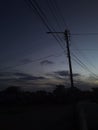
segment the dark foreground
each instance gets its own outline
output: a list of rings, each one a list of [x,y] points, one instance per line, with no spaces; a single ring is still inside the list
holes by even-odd
[[[4,107],[0,107],[0,130],[37,130],[55,130],[53,129],[60,130],[79,130],[81,126],[79,122],[79,118],[78,117],[77,112],[75,113],[73,105],[72,104],[70,105],[65,106],[63,105],[45,105],[27,106],[16,106]],[[98,105],[93,103],[80,103],[79,107],[77,108],[84,109],[85,117],[87,125],[87,130],[98,130]]]
[[[26,107],[1,107],[0,110],[0,130],[8,130],[6,129],[13,130],[48,130],[52,129],[61,130],[74,130],[73,110],[71,105],[67,106],[61,105],[63,106],[54,105],[56,106],[50,106],[36,105],[38,106]]]

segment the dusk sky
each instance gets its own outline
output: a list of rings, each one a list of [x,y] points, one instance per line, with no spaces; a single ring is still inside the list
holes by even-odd
[[[91,87],[96,87],[98,84],[98,77],[97,79],[98,71],[98,12],[98,1],[96,0],[0,0],[0,86],[0,90],[5,88],[10,85],[20,86],[26,90],[39,90],[37,89],[52,90],[56,84],[63,84],[69,87],[69,79],[68,62],[67,57],[64,51],[56,40],[51,34],[47,34],[49,30],[44,23],[34,8],[32,8],[30,1],[31,1],[36,8],[35,1],[36,1],[43,13],[39,12],[50,28],[58,32],[64,32],[66,28],[70,30],[70,46],[71,52],[73,72],[75,86],[85,90]],[[63,42],[58,39],[66,51],[66,47],[64,44],[65,42],[63,33],[59,35]],[[77,59],[75,59],[74,54],[84,65],[80,65],[81,63],[77,64]],[[82,35],[71,35],[72,34],[84,34]],[[56,34],[54,35],[58,38]]]

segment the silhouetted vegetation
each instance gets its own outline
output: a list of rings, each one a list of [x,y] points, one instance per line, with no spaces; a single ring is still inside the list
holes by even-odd
[[[66,105],[72,103],[82,101],[86,101],[86,100],[94,102],[96,102],[97,104],[98,100],[98,88],[93,88],[92,91],[82,91],[74,87],[73,89],[71,88],[65,88],[65,86],[63,85],[57,85],[55,89],[54,88],[53,92],[47,92],[43,90],[38,91],[34,92],[25,92],[23,91],[18,87],[13,86],[9,87],[6,89],[0,92],[0,104],[3,105],[32,105],[37,104],[35,105],[40,104],[62,104]]]
[[[41,90],[34,92],[26,92],[20,89],[19,87],[15,86],[11,86],[0,92],[0,110],[1,118],[0,116],[1,121],[0,128],[3,128],[8,129],[6,128],[12,129],[16,128],[17,129],[27,129],[29,125],[31,127],[29,128],[36,129],[60,129],[62,128],[67,129],[71,129],[76,130],[80,128],[80,119],[78,107],[78,102],[85,101],[95,102],[98,103],[98,88],[92,88],[92,91],[82,91],[75,87],[73,88],[67,88],[63,85],[57,85],[53,91],[54,92],[46,92],[48,91]],[[89,104],[87,107],[85,110],[86,115],[88,115],[87,117],[88,123],[89,126],[93,128],[93,126],[97,128],[97,123],[93,122],[94,125],[89,125],[90,124],[91,124],[89,119],[90,117],[90,113],[92,109],[88,111]],[[85,103],[82,107],[85,108]],[[5,124],[7,125],[2,125]],[[81,104],[80,107],[81,108]],[[21,125],[20,123],[21,121]]]

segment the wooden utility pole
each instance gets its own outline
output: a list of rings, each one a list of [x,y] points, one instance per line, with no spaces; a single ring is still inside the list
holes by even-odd
[[[67,54],[69,65],[70,78],[71,88],[75,87],[74,86],[73,81],[73,79],[72,67],[71,60],[70,50],[69,43],[69,34],[70,36],[69,30],[65,30],[65,32],[47,32],[50,33],[63,33],[66,41]]]
[[[71,57],[70,53],[69,42],[70,32],[67,30],[65,30],[64,34],[66,42],[67,52],[67,53],[69,64],[70,77],[71,87],[73,88],[74,87],[73,80],[72,66],[71,61]]]

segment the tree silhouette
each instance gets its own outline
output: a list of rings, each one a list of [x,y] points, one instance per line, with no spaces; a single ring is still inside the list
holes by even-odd
[[[61,96],[65,94],[65,86],[63,85],[57,85],[55,90],[52,92],[57,96]]]
[[[21,92],[20,88],[15,86],[11,86],[4,90],[6,92],[4,93],[11,94],[17,94]]]

